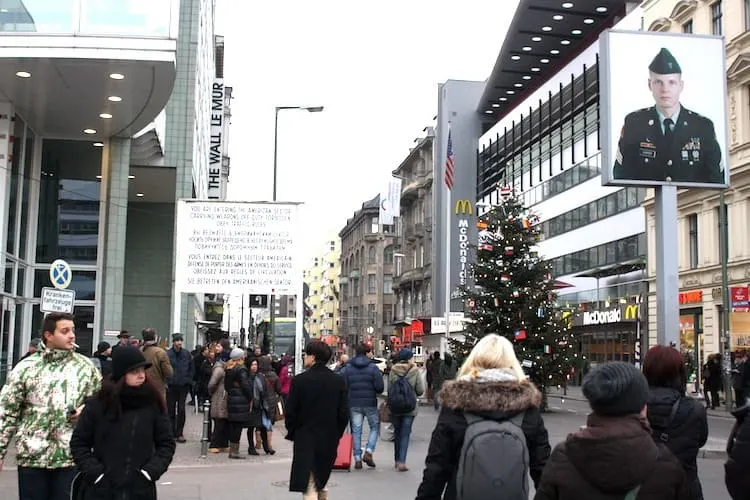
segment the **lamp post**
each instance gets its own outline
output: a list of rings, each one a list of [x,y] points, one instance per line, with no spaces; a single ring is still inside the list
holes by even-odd
[[[305,110],[312,113],[323,112],[324,106],[310,106],[306,107],[300,106],[277,106],[275,109],[274,134],[273,167],[272,202],[277,201],[277,164],[278,142],[278,124],[279,112],[285,110]],[[269,347],[270,353],[273,353],[275,345],[275,296],[271,294],[269,304],[270,309],[269,314],[269,332],[270,338]],[[299,350],[299,346],[295,344],[295,352]],[[298,300],[304,301],[304,297],[299,297]],[[305,318],[299,318],[298,321],[303,321]]]

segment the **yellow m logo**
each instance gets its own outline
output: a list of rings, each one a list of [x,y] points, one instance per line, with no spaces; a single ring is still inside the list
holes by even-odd
[[[473,211],[472,203],[468,200],[457,200],[455,204],[455,213],[457,214],[462,213],[472,215]]]
[[[625,309],[625,319],[628,320],[634,320],[638,319],[638,315],[639,307],[638,305],[628,305]]]

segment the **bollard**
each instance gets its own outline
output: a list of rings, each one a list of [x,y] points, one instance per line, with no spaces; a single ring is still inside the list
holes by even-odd
[[[206,400],[203,406],[203,425],[201,441],[201,453],[200,458],[206,458],[207,456],[210,437],[210,428],[209,430],[210,422],[210,401]]]

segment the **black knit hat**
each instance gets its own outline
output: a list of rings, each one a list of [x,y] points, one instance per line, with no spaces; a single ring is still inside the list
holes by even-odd
[[[644,375],[634,365],[623,362],[608,362],[595,368],[585,377],[582,388],[583,393],[589,402],[592,409],[596,414],[608,416],[617,416],[640,413],[646,404],[649,393],[648,383]]]
[[[112,378],[116,381],[122,378],[128,372],[142,367],[147,369],[151,367],[152,363],[147,362],[142,352],[136,347],[127,345],[113,350],[112,356]]]

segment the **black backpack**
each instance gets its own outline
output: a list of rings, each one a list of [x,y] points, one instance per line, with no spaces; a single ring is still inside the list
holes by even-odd
[[[669,435],[667,431],[673,422],[676,415],[678,411],[681,398],[678,398],[672,405],[670,414],[665,424],[662,426],[657,427],[652,424],[652,435],[655,440],[658,440],[666,444],[669,440]]]
[[[398,375],[398,379],[388,388],[387,404],[392,414],[397,415],[402,415],[410,413],[416,409],[417,405],[417,397],[414,389],[407,379],[408,371],[406,375]]]
[[[525,435],[522,429],[524,413],[522,412],[508,420],[497,421],[469,413],[464,414],[468,425],[465,434],[457,471],[456,482],[457,500],[510,500],[529,499],[529,453]]]

